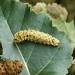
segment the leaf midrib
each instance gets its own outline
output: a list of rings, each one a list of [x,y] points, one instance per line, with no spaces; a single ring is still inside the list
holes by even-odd
[[[20,50],[20,49],[17,44],[15,44],[17,49],[18,49],[19,52],[21,57],[22,57],[23,62],[25,67],[26,67],[28,74],[30,75],[30,73],[26,63],[24,59]],[[7,23],[8,24],[9,24],[4,15],[4,13],[3,15]],[[10,28],[9,25],[7,26]],[[11,33],[13,36],[12,32]],[[3,11],[1,12],[3,13]],[[2,11],[2,8],[1,9]],[[9,14],[9,16],[10,16],[10,15]],[[10,31],[11,31],[12,30],[10,30]]]

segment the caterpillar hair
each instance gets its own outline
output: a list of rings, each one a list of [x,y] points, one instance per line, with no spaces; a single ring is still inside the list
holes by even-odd
[[[17,32],[14,36],[14,41],[15,43],[19,43],[25,40],[37,42],[49,45],[58,46],[60,43],[61,42],[57,39],[53,37],[47,33],[41,32],[37,30],[25,30]]]

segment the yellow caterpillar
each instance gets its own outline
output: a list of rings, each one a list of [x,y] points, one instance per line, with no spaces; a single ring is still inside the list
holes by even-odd
[[[27,40],[41,43],[45,44],[50,45],[56,46],[60,44],[60,41],[48,34],[43,32],[41,32],[37,30],[25,30],[17,32],[14,36],[14,42],[17,43],[21,42],[22,41]]]

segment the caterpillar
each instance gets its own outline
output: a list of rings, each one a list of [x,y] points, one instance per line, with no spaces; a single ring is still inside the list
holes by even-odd
[[[30,30],[26,30],[20,31],[16,33],[15,33],[14,37],[14,41],[15,43],[19,43],[25,40],[37,42],[44,44],[56,46],[58,46],[60,43],[61,42],[57,39],[53,37],[47,33],[41,32],[37,30],[32,30],[34,29]]]

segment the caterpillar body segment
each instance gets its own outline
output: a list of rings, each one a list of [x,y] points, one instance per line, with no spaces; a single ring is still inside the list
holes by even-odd
[[[50,45],[56,46],[60,44],[60,41],[57,39],[46,33],[38,31],[39,30],[25,30],[17,32],[14,36],[14,41],[15,43],[19,43],[25,40],[37,42],[45,44]]]

